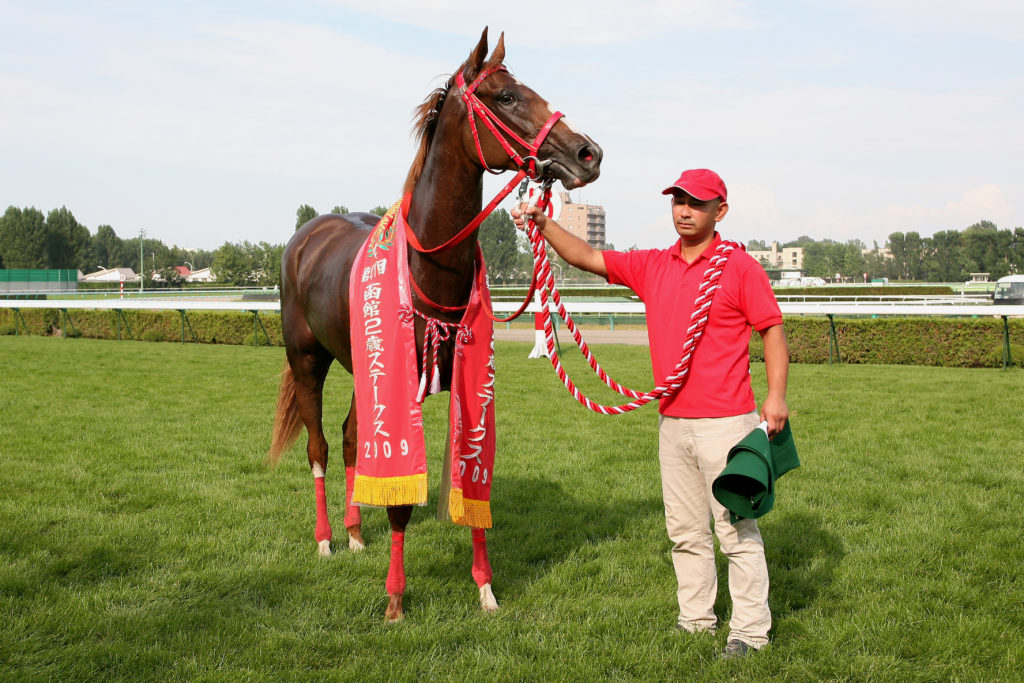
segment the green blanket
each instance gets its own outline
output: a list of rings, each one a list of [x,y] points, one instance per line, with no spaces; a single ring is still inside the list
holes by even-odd
[[[723,506],[730,510],[733,523],[745,518],[759,518],[773,508],[775,498],[774,481],[800,464],[788,419],[782,430],[770,440],[767,435],[767,423],[761,424],[730,449],[726,466],[712,484],[712,494]]]

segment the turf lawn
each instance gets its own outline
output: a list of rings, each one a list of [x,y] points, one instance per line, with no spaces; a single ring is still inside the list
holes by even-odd
[[[728,680],[1017,681],[1024,675],[1024,460],[1024,374],[1018,371],[844,365],[791,367],[789,403],[803,466],[780,480],[775,509],[761,520],[772,577],[773,642],[752,659],[719,661],[730,610],[723,562],[717,608],[724,626],[715,637],[677,634],[674,578],[664,529],[656,453],[656,408],[617,417],[591,415],[570,398],[545,360],[527,360],[530,344],[497,344],[498,459],[492,496],[495,527],[488,535],[500,612],[482,614],[470,572],[470,532],[433,518],[447,398],[435,397],[425,403],[431,482],[431,506],[415,511],[407,535],[407,619],[396,626],[383,622],[389,534],[383,510],[364,511],[365,552],[355,554],[343,549],[340,432],[352,381],[339,366],[329,378],[325,412],[337,461],[327,474],[337,553],[327,560],[316,555],[312,483],[301,440],[275,471],[264,464],[283,353],[282,349],[0,336],[0,680]],[[645,348],[598,347],[601,362],[626,385],[651,386]],[[566,364],[597,397],[609,403],[615,396],[585,376],[578,352]],[[755,391],[763,396],[763,366],[754,366]]]

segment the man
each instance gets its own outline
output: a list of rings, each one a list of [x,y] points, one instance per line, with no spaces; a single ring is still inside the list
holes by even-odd
[[[781,313],[763,268],[740,248],[731,253],[718,282],[705,331],[696,348],[685,385],[673,396],[660,399],[659,456],[667,527],[678,584],[679,617],[677,628],[691,633],[716,631],[717,618],[713,610],[717,588],[711,521],[729,565],[729,588],[733,603],[729,638],[721,654],[726,658],[742,657],[766,645],[771,622],[768,600],[769,581],[762,539],[753,518],[730,524],[730,514],[711,494],[712,483],[725,467],[728,450],[765,419],[771,436],[781,430],[789,414],[785,399],[789,357]],[[721,240],[715,228],[728,212],[726,185],[715,172],[705,169],[686,170],[663,194],[671,195],[672,220],[679,240],[668,249],[625,252],[599,251],[543,215],[535,206],[511,211],[518,225],[531,217],[550,245],[568,263],[606,278],[610,283],[627,285],[645,302],[650,350],[655,382],[660,385],[679,362],[698,287]],[[748,345],[751,326],[761,334],[764,342],[768,391],[758,415],[750,382]]]

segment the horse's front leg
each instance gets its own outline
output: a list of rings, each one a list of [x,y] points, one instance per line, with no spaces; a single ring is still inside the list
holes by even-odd
[[[344,522],[349,538],[349,549],[353,551],[362,551],[365,546],[361,531],[361,513],[360,508],[352,503],[357,452],[357,427],[356,402],[354,392],[350,409],[343,426],[343,457],[345,466],[346,482],[346,488]]]
[[[386,612],[386,617],[389,622],[397,622],[404,618],[402,599],[405,589],[406,582],[404,566],[404,540],[405,530],[412,513],[412,505],[388,507],[387,512],[392,531],[392,542],[389,569],[386,584],[386,589],[389,596],[389,602]]]
[[[473,558],[472,575],[479,588],[481,606],[484,611],[491,612],[496,611],[499,606],[493,593],[491,585],[493,574],[488,558],[485,534],[485,530],[474,528],[472,532],[473,546]]]

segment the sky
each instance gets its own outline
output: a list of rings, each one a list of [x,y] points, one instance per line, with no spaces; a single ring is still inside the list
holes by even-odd
[[[785,242],[804,236],[883,245],[893,231],[916,231],[925,236],[989,219],[1002,229],[1024,224],[1024,3],[999,0],[777,0],[662,0],[486,3],[457,0],[214,0],[165,3],[0,1],[4,27],[0,55],[0,208],[34,206],[45,213],[65,205],[92,232],[107,223],[124,239],[145,233],[169,245],[212,250],[226,242],[286,242],[293,232],[297,207],[308,203],[324,214],[337,204],[361,211],[397,201],[414,151],[411,111],[466,58],[487,25],[492,46],[504,31],[508,67],[604,148],[601,178],[572,194],[572,201],[601,204],[606,210],[607,241],[618,247],[665,247],[675,241],[668,200],[660,194],[686,168],[713,167],[728,185],[730,210],[721,227],[723,237]],[[488,178],[484,193],[495,194],[508,178]]]

